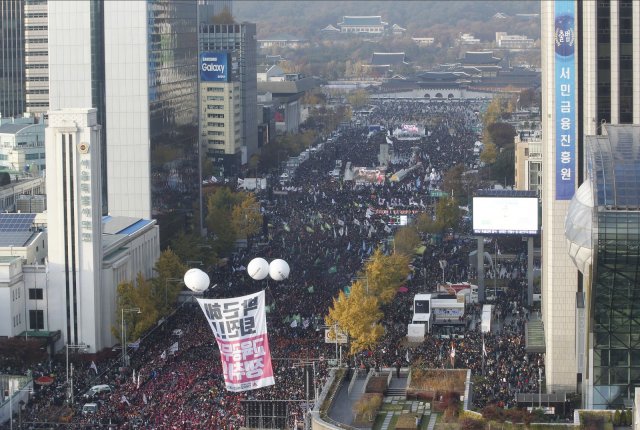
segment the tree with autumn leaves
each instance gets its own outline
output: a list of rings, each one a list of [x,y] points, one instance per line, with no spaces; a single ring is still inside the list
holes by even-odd
[[[140,308],[140,313],[125,312],[124,317],[128,330],[127,339],[134,340],[140,337],[143,333],[156,324],[159,318],[170,313],[183,287],[182,279],[188,268],[170,248],[162,252],[154,267],[155,277],[147,280],[140,272],[134,281],[120,283],[117,288],[116,321],[120,321],[123,309]],[[112,333],[121,341],[120,324],[112,327]]]
[[[403,253],[395,253],[386,255],[378,248],[365,265],[358,279],[354,281],[348,295],[341,291],[336,299],[334,298],[333,304],[325,318],[325,323],[330,326],[338,326],[339,330],[346,333],[349,337],[351,354],[373,348],[384,334],[384,329],[381,323],[383,315],[382,306],[391,302],[395,296],[399,286],[405,281],[409,272],[410,257]]]

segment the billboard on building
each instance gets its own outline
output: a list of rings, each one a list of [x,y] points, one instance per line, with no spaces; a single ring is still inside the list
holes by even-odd
[[[240,297],[224,299],[197,299],[215,336],[219,349],[226,389],[233,392],[239,392],[274,385],[274,379],[267,333],[265,306],[265,293],[261,292]]]
[[[539,229],[538,212],[538,197],[473,197],[473,207],[472,216],[473,231],[475,235],[496,234],[510,234],[533,235],[537,234]]]
[[[575,53],[576,43],[575,18],[575,0],[556,0],[554,8],[555,22],[554,36],[555,56],[555,110],[556,114],[555,133],[556,164],[555,169],[556,200],[569,200],[574,196],[576,180],[576,125],[576,101],[575,92],[577,91],[576,80]]]
[[[200,55],[200,77],[202,82],[229,82],[231,74],[230,75],[229,67],[231,63],[230,58],[230,54],[226,52],[202,52]]]

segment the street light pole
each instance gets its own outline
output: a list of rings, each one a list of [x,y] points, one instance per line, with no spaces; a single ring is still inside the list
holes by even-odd
[[[67,395],[67,399],[69,403],[73,405],[74,401],[73,396],[73,376],[70,371],[69,358],[69,349],[74,349],[83,351],[89,348],[89,345],[81,344],[66,344],[66,373]]]
[[[124,317],[124,312],[131,312],[140,314],[142,310],[138,307],[133,308],[121,308],[121,326],[122,340],[121,338],[122,344],[122,368],[127,367],[126,353],[127,347],[126,333]]]
[[[29,392],[30,394],[34,392],[32,388],[25,389],[11,390],[11,385],[9,385],[9,402],[10,410],[9,408],[10,416],[10,430],[13,430],[13,412],[12,399],[16,392],[20,392],[25,391]],[[21,428],[21,424],[20,422],[20,426]],[[21,422],[21,417],[20,420]]]

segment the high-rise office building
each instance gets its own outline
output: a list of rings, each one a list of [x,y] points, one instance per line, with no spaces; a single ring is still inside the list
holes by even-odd
[[[24,42],[25,82],[25,110],[39,117],[44,117],[49,108],[49,83],[48,60],[48,0],[24,0],[24,24],[25,38]]]
[[[242,150],[241,163],[245,164],[253,154],[257,153],[258,143],[257,103],[256,27],[255,23],[229,23],[211,24],[201,21],[199,28],[199,52],[225,52],[232,53],[237,60],[238,68],[237,72],[240,85],[242,112]]]
[[[25,75],[24,70],[24,0],[0,0],[0,114],[5,117],[21,116],[24,111],[25,105],[24,95],[25,85],[24,79]]]
[[[24,36],[25,110],[40,118],[44,117],[49,109],[49,30],[47,0],[24,0]]]
[[[205,172],[206,176],[212,175],[221,176],[237,176],[240,168],[242,149],[242,112],[240,83],[237,76],[237,67],[233,67],[234,61],[232,54],[225,52],[200,52],[200,126],[202,133],[202,144],[205,149],[206,165],[212,167]]]
[[[104,128],[103,154],[106,158],[103,175],[108,185],[108,212],[113,215],[157,218],[164,233],[182,230],[197,204],[200,183],[197,120],[197,3],[188,0],[132,1],[59,1],[49,2],[49,56],[51,109],[92,106],[98,108],[98,121]]]
[[[601,135],[604,131],[603,123],[619,124],[640,122],[640,4],[632,0],[589,1],[558,0],[541,2],[543,89],[543,174],[542,313],[545,335],[545,381],[548,392],[583,390],[584,407],[606,407],[611,396],[617,397],[622,385],[626,396],[629,380],[638,381],[636,370],[628,366],[624,369],[626,380],[613,389],[609,382],[623,378],[607,366],[616,356],[613,350],[624,349],[615,337],[598,325],[594,310],[600,309],[598,303],[603,297],[595,293],[592,272],[580,273],[571,260],[565,234],[565,220],[570,203],[578,186],[586,180],[586,152],[584,146],[585,136]],[[593,393],[600,389],[599,400]],[[625,342],[631,342],[628,332]]]

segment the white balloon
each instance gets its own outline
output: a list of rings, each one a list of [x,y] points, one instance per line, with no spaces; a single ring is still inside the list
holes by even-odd
[[[275,259],[270,263],[269,268],[269,274],[272,279],[277,281],[281,281],[288,278],[290,272],[290,268],[287,262],[281,259]]]
[[[253,258],[249,263],[247,267],[247,271],[249,276],[255,280],[262,280],[266,278],[269,274],[269,263],[265,259],[261,258]]]
[[[201,270],[196,268],[192,268],[187,271],[184,276],[184,282],[187,287],[191,290],[195,292],[199,293],[203,292],[209,288],[210,282],[209,276],[205,272]]]

